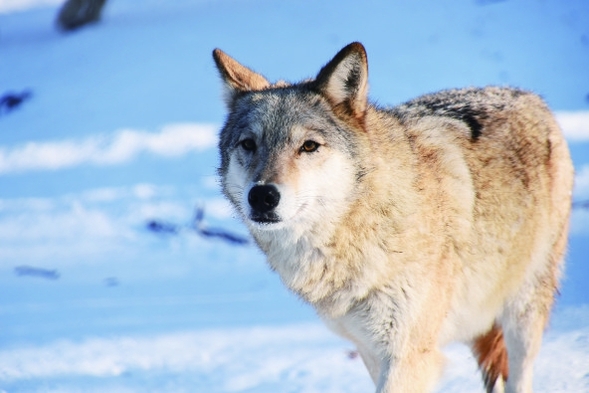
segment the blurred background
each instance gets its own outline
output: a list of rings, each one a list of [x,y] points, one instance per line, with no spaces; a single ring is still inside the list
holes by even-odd
[[[272,80],[296,81],[313,76],[343,45],[360,40],[368,50],[371,101],[390,106],[439,89],[470,86],[510,85],[540,93],[555,112],[569,142],[577,172],[569,253],[561,294],[537,365],[536,392],[589,392],[589,108],[589,2],[585,0],[517,0],[397,1],[143,0],[71,1],[55,0],[0,0],[0,392],[346,392],[373,391],[372,383],[351,345],[327,332],[311,309],[284,290],[220,194],[215,173],[218,160],[215,143],[225,115],[220,82],[210,54],[216,46]],[[483,392],[473,358],[463,347],[448,348],[448,371],[438,390],[448,392]]]

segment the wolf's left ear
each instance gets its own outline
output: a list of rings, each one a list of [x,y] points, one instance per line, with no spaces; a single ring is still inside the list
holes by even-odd
[[[348,45],[338,52],[334,58],[326,65],[321,69],[315,81],[318,88],[328,99],[335,106],[344,105],[344,109],[352,112],[353,117],[360,119],[364,117],[367,105],[368,75],[367,55],[364,47],[361,43],[355,42]]]
[[[213,55],[216,65],[225,84],[226,90],[226,94],[225,99],[228,105],[231,105],[235,95],[241,92],[262,90],[269,87],[270,83],[261,75],[242,65],[225,53],[219,49],[214,49]]]

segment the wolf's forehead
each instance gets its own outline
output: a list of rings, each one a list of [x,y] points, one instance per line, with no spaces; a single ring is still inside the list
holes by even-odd
[[[296,129],[302,128],[310,126],[316,127],[320,127],[329,123],[329,117],[323,106],[320,98],[316,94],[287,91],[279,91],[275,92],[259,92],[252,94],[247,105],[247,123],[251,131],[263,137],[276,134],[287,134]]]

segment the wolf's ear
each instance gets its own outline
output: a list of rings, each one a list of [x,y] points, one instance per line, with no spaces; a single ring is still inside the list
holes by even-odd
[[[323,93],[334,106],[339,106],[343,104],[343,108],[356,118],[362,120],[367,106],[368,74],[367,55],[364,47],[361,43],[355,42],[345,47],[326,65],[320,70],[315,82],[321,93]]]
[[[261,75],[242,65],[219,49],[214,49],[213,54],[214,60],[226,87],[226,93],[225,100],[229,106],[237,93],[241,92],[262,90],[269,87],[270,83]]]

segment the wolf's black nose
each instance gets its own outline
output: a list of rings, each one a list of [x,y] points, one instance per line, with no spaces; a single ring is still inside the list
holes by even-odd
[[[280,194],[277,188],[273,185],[258,185],[253,187],[250,191],[248,195],[248,201],[251,207],[256,211],[260,213],[265,213],[269,212],[275,208],[279,204],[280,198]]]

